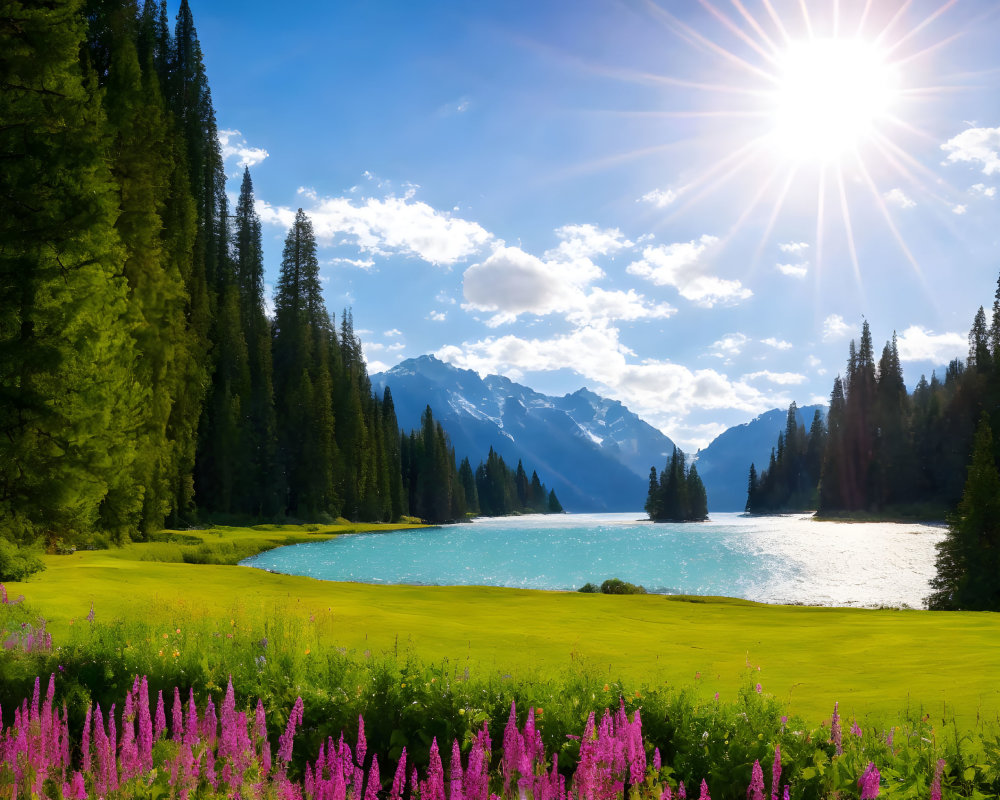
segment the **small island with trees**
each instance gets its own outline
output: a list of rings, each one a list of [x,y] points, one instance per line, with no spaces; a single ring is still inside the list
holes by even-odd
[[[684,453],[674,447],[671,457],[658,477],[655,466],[650,468],[649,489],[644,509],[653,522],[675,522],[704,521],[708,519],[708,503],[706,490],[694,464],[686,467]]]

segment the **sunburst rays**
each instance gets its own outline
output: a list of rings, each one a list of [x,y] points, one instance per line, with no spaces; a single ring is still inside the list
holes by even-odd
[[[711,110],[702,120],[733,126],[733,147],[728,153],[694,171],[674,191],[679,199],[660,220],[665,225],[721,189],[739,173],[757,164],[758,178],[726,239],[735,235],[761,206],[771,205],[762,237],[749,269],[754,269],[793,189],[802,180],[815,180],[814,264],[817,275],[822,274],[826,239],[842,233],[857,289],[863,294],[863,257],[852,218],[852,206],[866,201],[847,190],[845,167],[867,190],[885,225],[918,280],[924,282],[921,267],[901,233],[884,198],[885,190],[897,180],[936,202],[953,205],[944,195],[959,195],[907,148],[914,141],[930,151],[940,140],[907,117],[912,108],[969,88],[962,73],[921,86],[915,67],[932,66],[935,56],[955,43],[964,32],[946,29],[945,20],[959,0],[944,0],[921,13],[914,1],[830,0],[820,3],[803,0],[730,0],[726,9],[719,0],[699,0],[703,22],[684,21],[664,8],[663,0],[643,0],[642,8],[676,38],[707,56],[715,81],[684,76],[714,98],[708,109],[666,108],[658,115],[695,118],[689,112]],[[860,43],[877,51],[886,68],[902,76],[893,90],[894,105],[880,110],[874,123],[839,153],[808,153],[816,167],[803,171],[801,162],[779,166],[789,147],[775,155],[771,134],[752,127],[741,145],[736,131],[740,118],[755,119],[755,110],[771,113],[775,91],[780,91],[782,60],[792,48],[822,42]],[[743,96],[745,104],[718,102],[725,93]],[[872,159],[878,159],[878,175],[873,174]]]

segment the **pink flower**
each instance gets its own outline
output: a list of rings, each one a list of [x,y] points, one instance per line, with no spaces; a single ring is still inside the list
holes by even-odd
[[[368,776],[366,790],[364,796],[365,800],[378,800],[377,792],[379,791],[381,786],[379,769],[378,765],[377,756],[373,754],[373,756]]]
[[[762,685],[758,682],[755,687],[755,689],[756,693],[761,694],[762,692]]]
[[[936,766],[934,776],[931,786],[930,796],[930,800],[941,800],[942,796],[941,787],[941,780],[945,766],[945,759],[938,759]]]
[[[165,710],[162,690],[159,690],[156,710],[155,715],[155,721],[153,733],[153,737],[154,741],[158,741],[166,728]]]
[[[660,772],[662,765],[660,752],[658,748],[654,748],[653,763],[653,767],[656,772]]]
[[[390,800],[400,800],[404,791],[406,782],[406,748],[403,747],[395,773],[390,796]]]
[[[860,789],[860,800],[873,800],[879,796],[880,774],[873,762],[869,762],[868,766],[862,776],[858,781]]]
[[[764,786],[763,773],[760,765],[759,760],[755,760],[752,770],[752,776],[750,784],[747,789],[747,797],[751,800],[764,800]]]
[[[771,800],[778,800],[779,787],[782,770],[780,745],[776,745],[774,761],[772,767],[772,771]]]
[[[365,736],[365,730],[363,717],[359,715],[358,722],[358,731],[357,742],[355,750],[355,754],[358,766],[363,767],[367,748],[367,744]]]
[[[835,708],[831,720],[831,728],[830,741],[834,744],[838,755],[843,754],[842,741],[842,735],[838,710],[839,703],[835,703]]]
[[[711,800],[706,780],[704,778],[701,783],[700,791],[699,800]]]

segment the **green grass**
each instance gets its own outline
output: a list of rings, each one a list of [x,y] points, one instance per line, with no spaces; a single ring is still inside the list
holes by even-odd
[[[828,716],[836,700],[845,718],[896,718],[901,713],[930,713],[933,719],[953,719],[964,729],[1000,719],[1000,614],[768,606],[725,598],[674,598],[652,595],[622,596],[471,587],[418,587],[333,583],[269,573],[218,562],[232,562],[269,547],[389,526],[342,525],[281,528],[273,526],[166,533],[154,542],[46,558],[47,570],[24,583],[7,585],[12,594],[24,593],[30,605],[47,618],[57,644],[83,623],[92,601],[99,620],[138,617],[169,632],[191,620],[228,619],[240,630],[263,631],[266,620],[296,618],[313,624],[315,647],[377,652],[405,651],[430,664],[447,658],[481,675],[554,678],[571,669],[647,687],[694,687],[699,694],[732,699],[746,682],[747,664],[767,691],[814,725]]]

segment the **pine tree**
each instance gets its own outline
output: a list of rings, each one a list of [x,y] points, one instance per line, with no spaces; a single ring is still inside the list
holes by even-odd
[[[536,471],[533,471],[529,489],[529,493],[531,498],[531,508],[538,513],[545,513],[547,506],[546,491],[538,476]]]
[[[685,520],[696,521],[708,519],[707,493],[698,473],[695,464],[691,464],[687,472],[686,483],[687,508],[685,516]]]
[[[842,381],[839,375],[834,380],[827,420],[827,445],[824,453],[819,488],[819,509],[821,513],[844,509],[847,499],[847,485],[848,479],[845,466],[847,444],[846,439],[846,400],[844,394]]]
[[[556,495],[554,490],[551,490],[548,495],[547,507],[548,513],[558,514],[564,512],[564,510]]]
[[[754,462],[750,464],[747,493],[747,499],[745,507],[745,511],[749,513],[757,513],[758,493],[758,478]]]
[[[119,190],[119,215],[115,225],[126,249],[124,272],[129,288],[129,316],[138,357],[135,367],[136,384],[142,389],[141,403],[137,408],[136,457],[131,470],[123,470],[102,506],[102,525],[107,528],[139,537],[161,529],[173,503],[173,485],[176,468],[176,444],[167,431],[181,380],[183,341],[186,325],[184,310],[186,296],[182,274],[163,241],[165,214],[170,185],[172,137],[168,129],[158,79],[150,62],[143,73],[127,24],[119,19],[105,40],[110,51],[110,71],[105,88],[106,106],[112,139],[112,172]]]
[[[467,511],[473,514],[478,515],[481,511],[476,487],[475,474],[471,467],[468,457],[464,457],[461,463],[458,473],[465,500],[465,504]]]
[[[987,326],[984,308],[980,306],[975,316],[969,335],[969,350],[967,362],[967,368],[982,373],[990,372],[992,365],[992,361],[990,349],[990,333]]]
[[[383,434],[385,441],[386,460],[389,479],[390,521],[398,521],[407,511],[404,494],[403,477],[403,469],[400,447],[400,433],[390,388],[386,386],[383,393],[383,400],[381,406],[383,417]],[[470,502],[467,498],[467,506],[478,513],[478,501]],[[473,479],[472,489],[474,493],[475,488]]]
[[[123,276],[126,253],[115,228],[119,199],[105,159],[110,143],[94,77],[84,80],[78,60],[85,36],[78,2],[57,2],[48,4],[8,5],[0,32],[0,121],[0,148],[5,166],[0,171],[0,508],[0,527],[7,538],[20,539],[93,530],[100,506],[121,470],[130,471],[134,458],[137,396],[133,331],[128,312],[128,284]]]
[[[247,460],[246,481],[238,488],[240,509],[257,517],[273,517],[281,511],[280,500],[282,493],[281,478],[276,462],[276,424],[273,390],[273,374],[270,325],[266,317],[264,302],[264,270],[260,220],[255,210],[252,182],[248,167],[244,174],[234,217],[235,225],[232,240],[232,258],[239,295],[243,339],[247,350],[249,392],[244,401],[242,424],[244,456]]]
[[[275,318],[273,330],[273,365],[278,462],[283,467],[286,484],[286,508],[289,514],[300,516],[338,515],[341,503],[335,493],[334,479],[338,455],[336,447],[330,371],[331,326],[321,295],[315,238],[311,222],[300,208],[286,238],[275,298]],[[360,416],[359,406],[354,415]]]
[[[980,422],[975,435],[975,442],[961,501],[957,513],[950,518],[948,535],[938,546],[937,575],[932,584],[934,592],[928,599],[928,607],[941,609],[1000,610],[1000,476],[994,455],[993,433],[985,415]]]
[[[650,519],[655,520],[659,518],[660,514],[660,503],[659,480],[655,465],[650,468],[649,484],[646,502],[645,501],[644,509]]]

